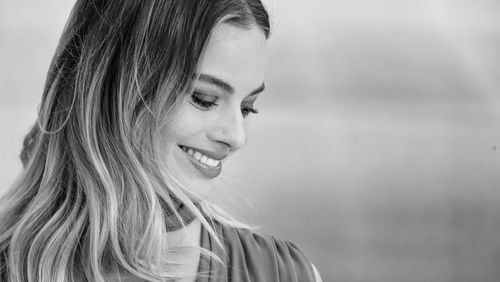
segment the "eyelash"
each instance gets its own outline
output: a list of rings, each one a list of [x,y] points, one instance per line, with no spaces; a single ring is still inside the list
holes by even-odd
[[[206,95],[198,93],[193,93],[191,96],[191,98],[194,104],[200,109],[206,111],[213,107],[219,105],[214,101],[218,100],[216,99],[213,101],[208,101],[201,98],[201,96],[206,96]]]
[[[253,114],[257,114],[259,113],[258,109],[249,107],[247,108],[243,108],[241,109],[242,113],[243,118],[244,117],[247,117],[250,113]]]
[[[209,101],[205,100],[200,96],[206,96],[208,95],[197,93],[193,93],[191,96],[192,101],[195,105],[195,106],[201,110],[206,111],[210,110],[213,106],[214,107],[218,105],[215,101],[218,99],[216,99],[213,101]],[[242,107],[241,109],[242,115],[243,117],[247,117],[250,113],[255,114],[259,113],[258,109],[250,107]]]

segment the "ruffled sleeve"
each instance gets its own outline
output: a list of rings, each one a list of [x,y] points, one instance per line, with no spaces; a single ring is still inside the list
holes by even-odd
[[[294,244],[288,241],[277,239],[272,236],[268,236],[259,234],[246,229],[241,229],[225,227],[220,224],[215,224],[214,228],[224,245],[224,249],[220,248],[210,237],[206,230],[202,231],[201,244],[202,247],[210,250],[223,260],[223,264],[207,257],[203,256],[200,261],[200,265],[199,269],[200,275],[197,281],[268,281],[273,282],[284,281],[291,282],[295,281],[299,282],[315,281],[314,272],[311,263],[303,252]]]

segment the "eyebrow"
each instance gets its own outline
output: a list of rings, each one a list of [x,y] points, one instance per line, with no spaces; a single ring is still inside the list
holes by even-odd
[[[235,93],[234,87],[233,87],[228,83],[218,78],[211,75],[205,74],[200,74],[199,79],[201,81],[203,81],[212,84],[221,89],[231,94]],[[264,91],[265,87],[265,83],[262,83],[259,87],[252,91],[246,96],[252,96]]]

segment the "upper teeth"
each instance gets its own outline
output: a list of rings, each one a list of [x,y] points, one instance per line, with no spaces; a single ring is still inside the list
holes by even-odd
[[[209,157],[200,153],[200,152],[194,150],[190,148],[188,149],[184,147],[183,146],[184,151],[185,151],[194,158],[198,161],[208,166],[213,167],[217,167],[220,163],[220,161],[212,159]]]

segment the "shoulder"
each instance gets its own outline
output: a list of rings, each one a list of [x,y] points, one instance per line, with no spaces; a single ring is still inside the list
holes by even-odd
[[[227,227],[223,226],[220,230],[225,247],[226,254],[233,267],[237,267],[249,272],[256,281],[315,281],[315,275],[314,270],[310,261],[302,250],[296,245],[290,241],[279,239],[273,236],[263,234],[247,229]]]

